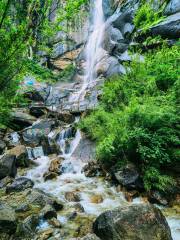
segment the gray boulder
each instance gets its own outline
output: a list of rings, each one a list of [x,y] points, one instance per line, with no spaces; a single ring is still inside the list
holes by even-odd
[[[41,138],[45,136],[46,138],[51,131],[55,123],[54,121],[50,120],[42,120],[39,122],[35,123],[32,127],[28,128],[23,131],[23,138],[25,142],[30,143],[39,144]]]
[[[29,188],[32,188],[34,184],[32,180],[29,179],[24,177],[20,177],[20,178],[15,179],[15,181],[10,185],[6,187],[6,193],[17,192],[19,192]]]
[[[16,219],[15,212],[11,207],[4,203],[0,202],[0,233],[4,233],[11,234],[15,232],[16,231],[17,223]]]
[[[117,170],[113,170],[113,174],[115,178],[121,186],[122,186],[129,190],[137,189],[141,190],[143,189],[143,185],[138,171],[136,167],[132,164],[131,163]]]
[[[11,155],[15,155],[16,157],[16,166],[19,167],[28,167],[29,165],[28,153],[26,147],[23,145],[19,145],[7,151],[7,153]]]
[[[152,205],[148,204],[136,204],[132,205],[118,208],[111,211],[107,211],[101,214],[95,221],[93,225],[93,229],[95,234],[101,239],[106,240],[172,240],[170,229],[165,218],[159,209]]]
[[[7,176],[15,177],[17,172],[16,163],[16,157],[13,155],[6,154],[1,157],[0,158],[0,179],[2,179]]]
[[[16,109],[15,111],[11,113],[11,121],[15,129],[22,129],[31,125],[36,121],[36,118],[27,113],[28,112],[24,109]]]
[[[170,15],[175,13],[180,12],[180,1],[178,0],[170,0],[168,4],[165,9],[165,12],[164,12],[166,15]]]
[[[159,35],[163,37],[164,38],[174,39],[178,39],[180,35],[180,12],[175,14],[174,14],[168,17],[162,22],[150,28],[150,34],[152,34],[154,36]]]

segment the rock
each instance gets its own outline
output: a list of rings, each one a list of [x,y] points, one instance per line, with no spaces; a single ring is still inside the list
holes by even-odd
[[[11,123],[14,129],[19,130],[23,129],[27,127],[28,127],[34,123],[37,119],[29,114],[27,112],[25,109],[15,109],[15,111],[11,113]]]
[[[38,216],[36,215],[32,215],[28,216],[28,217],[24,219],[24,221],[19,224],[18,227],[17,235],[21,237],[20,239],[32,239],[33,235],[34,237],[36,233],[36,231],[35,231],[38,225],[40,220]]]
[[[91,141],[84,136],[83,135],[78,145],[72,155],[72,157],[76,158],[81,160],[82,162],[87,163],[94,160],[95,158],[95,143]]]
[[[0,159],[0,179],[2,179],[7,176],[15,177],[17,172],[16,163],[16,157],[13,155],[6,154],[6,155],[1,156]]]
[[[101,214],[95,221],[93,225],[93,229],[95,234],[99,237],[104,240],[131,240],[135,239],[142,240],[172,240],[170,229],[165,218],[159,209],[152,205],[148,204],[134,204],[132,205],[118,208],[111,211],[107,211]]]
[[[125,35],[127,34],[127,28],[132,34],[132,32],[134,28],[134,27],[132,23],[133,23],[134,15],[134,10],[132,9],[128,11],[123,12],[125,13],[120,13],[115,19],[112,24],[113,24],[114,27],[118,29]],[[130,25],[129,27],[127,24],[127,23]]]
[[[78,193],[74,192],[66,192],[65,195],[65,199],[70,202],[79,202],[80,201],[80,197]]]
[[[60,168],[62,160],[62,158],[60,157],[56,157],[58,158],[53,159],[50,164],[49,170],[50,172],[54,172],[58,174],[60,173]]]
[[[40,206],[42,208],[46,206],[47,205],[49,205],[53,206],[56,211],[62,210],[63,206],[63,203],[61,201],[54,197],[46,193],[41,190],[37,189],[32,189],[27,196],[27,201],[29,204],[36,205]]]
[[[167,6],[166,7],[164,12],[166,15],[170,15],[174,14],[178,12],[180,12],[180,1],[178,0],[170,0]]]
[[[168,201],[167,200],[163,194],[156,190],[153,190],[149,193],[148,198],[149,202],[153,203],[154,204],[158,204],[166,206],[168,205]]]
[[[9,184],[11,184],[14,180],[14,178],[8,176],[4,178],[0,181],[0,188],[2,188],[8,185]]]
[[[32,188],[34,184],[32,180],[29,179],[24,177],[20,177],[20,178],[15,179],[15,181],[10,185],[6,187],[6,193],[17,192],[22,191],[29,188]]]
[[[135,190],[131,190],[133,191],[129,191],[124,193],[125,197],[125,198],[128,202],[132,202],[134,200],[132,199],[136,197],[140,194]]]
[[[38,118],[46,114],[47,114],[47,110],[46,107],[42,106],[31,106],[29,110],[29,113],[33,116],[37,118]]]
[[[93,203],[98,204],[98,203],[102,203],[103,202],[103,198],[102,195],[98,194],[91,196],[90,200],[92,204]]]
[[[73,220],[78,216],[77,212],[76,211],[69,214],[71,215],[68,216],[68,220],[72,221]]]
[[[165,38],[174,39],[178,39],[180,35],[180,12],[175,14],[174,14],[166,18],[165,20],[158,24],[150,28],[149,33],[154,36],[160,35],[161,37]]]
[[[136,168],[133,164],[127,164],[127,165],[116,171],[115,169],[114,174],[114,176],[118,183],[124,187],[129,190],[137,189],[141,190],[143,189],[143,185],[139,174]]]
[[[0,233],[2,233],[13,234],[16,230],[17,226],[17,222],[15,214],[15,212],[11,207],[4,203],[0,202]]]
[[[59,220],[55,218],[51,218],[48,222],[49,224],[56,228],[61,228],[62,225],[61,224]]]
[[[46,156],[52,154],[59,154],[60,152],[60,148],[56,141],[53,139],[49,139],[49,137],[47,136],[42,136],[40,139],[39,144],[42,146],[43,150],[43,151]]]
[[[89,234],[84,237],[80,239],[82,240],[100,240],[100,238],[99,238],[94,234]]]
[[[27,149],[26,148],[24,145],[19,145],[7,151],[7,153],[11,155],[15,155],[16,157],[16,166],[19,167],[28,167],[30,162],[29,162]]]
[[[105,17],[105,19],[106,19],[111,16],[112,16],[113,12],[115,9],[115,5],[113,0],[106,0],[102,1],[103,12]]]
[[[75,210],[78,212],[84,212],[85,211],[83,206],[79,203],[76,203],[74,206]]]
[[[51,205],[47,204],[41,211],[41,214],[44,219],[46,219],[57,218],[57,214],[55,210]]]
[[[45,181],[55,179],[57,178],[58,174],[54,172],[46,172],[46,174],[45,172],[43,176]]]
[[[49,133],[50,133],[53,128],[55,124],[55,121],[51,120],[40,120],[40,121],[34,124],[33,125],[32,127],[28,128],[23,131],[23,138],[26,143],[40,144],[39,143],[42,137],[46,137],[46,139]]]
[[[0,139],[0,155],[3,154],[4,151],[6,147],[6,145],[5,141],[4,141]]]
[[[58,112],[57,115],[58,120],[63,121],[63,122],[71,124],[72,123],[75,121],[75,116],[68,112]]]
[[[20,213],[25,212],[30,210],[30,208],[29,204],[24,203],[22,204],[15,209],[15,212]]]
[[[94,161],[90,162],[83,167],[82,172],[84,172],[85,176],[88,177],[94,177],[100,175],[101,170],[100,166],[95,162]]]
[[[42,240],[46,240],[51,239],[49,238],[53,236],[53,229],[49,228],[50,229],[47,229],[41,232],[40,237],[38,239]]]

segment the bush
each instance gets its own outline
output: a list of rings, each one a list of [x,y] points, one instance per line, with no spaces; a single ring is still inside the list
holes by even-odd
[[[164,174],[163,170],[178,160],[177,150],[180,143],[178,123],[180,119],[178,115],[178,106],[176,98],[179,84],[177,63],[178,55],[178,46],[170,48],[164,47],[160,50],[154,53],[148,53],[145,58],[145,62],[141,63],[136,59],[128,66],[131,70],[127,70],[127,74],[123,76],[116,76],[109,79],[105,85],[99,108],[81,121],[80,126],[92,139],[97,141],[97,158],[108,167],[115,165],[122,165],[128,161],[134,162],[138,167],[143,177],[146,189],[148,190],[152,188],[163,190],[171,183],[173,183],[172,179]]]
[[[165,4],[163,4],[163,5],[159,11],[155,11],[150,3],[143,3],[141,7],[137,10],[134,20],[134,25],[135,23],[136,28],[140,28],[141,29],[146,30],[152,26],[156,24],[157,24],[165,18],[162,16],[162,12],[165,6]]]

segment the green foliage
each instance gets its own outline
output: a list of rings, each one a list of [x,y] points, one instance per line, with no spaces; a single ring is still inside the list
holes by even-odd
[[[150,3],[143,3],[141,7],[140,7],[136,13],[134,20],[134,25],[135,23],[136,28],[139,28],[145,31],[146,30],[152,26],[157,24],[163,20],[165,18],[162,16],[162,12],[166,4],[163,4],[159,11],[155,11]]]
[[[17,99],[16,91],[20,82],[16,80],[18,75],[22,73],[28,73],[25,71],[32,71],[39,79],[46,80],[54,80],[53,73],[45,69],[32,62],[27,63],[28,55],[28,50],[32,49],[35,52],[41,49],[48,49],[49,39],[55,35],[58,30],[62,30],[62,22],[66,21],[70,21],[79,10],[82,4],[86,3],[86,0],[68,0],[64,2],[59,1],[57,8],[52,10],[52,6],[53,0],[32,0],[24,1],[2,0],[0,2],[0,76],[0,124],[8,123],[9,110],[11,112],[11,107],[16,103]],[[56,10],[57,17],[53,23],[50,19],[51,12]]]
[[[47,82],[49,83],[56,82],[58,80],[58,76],[57,75],[53,73],[53,71],[47,68],[42,66],[38,63],[33,60],[27,60],[24,65],[25,69],[25,73],[23,74],[30,75],[34,76],[37,81]]]
[[[69,64],[67,67],[58,74],[58,79],[62,82],[69,82],[71,81],[73,76],[74,76],[75,70],[75,66],[73,64]]]
[[[164,190],[168,185],[173,183],[171,178],[163,174],[163,169],[178,161],[178,157],[177,150],[180,143],[179,136],[179,131],[178,100],[177,100],[179,85],[178,55],[179,48],[176,46],[169,48],[165,47],[153,53],[148,53],[145,57],[145,62],[140,62],[136,58],[127,68],[127,74],[123,76],[118,76],[112,77],[105,85],[99,108],[81,121],[80,126],[91,138],[97,141],[97,158],[110,168],[113,165],[121,165],[128,161],[134,162],[139,168],[144,180],[145,186],[147,190],[154,188]]]

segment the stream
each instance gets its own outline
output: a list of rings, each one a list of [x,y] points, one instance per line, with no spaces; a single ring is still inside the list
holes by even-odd
[[[133,203],[129,203],[126,201],[122,192],[117,192],[115,187],[100,177],[89,178],[85,176],[82,170],[86,163],[74,156],[73,154],[79,144],[82,137],[81,133],[78,129],[74,138],[71,138],[69,132],[69,127],[68,123],[61,132],[58,141],[62,154],[59,156],[63,159],[61,166],[61,174],[54,180],[49,180],[45,182],[43,176],[46,171],[47,173],[51,161],[48,157],[42,156],[33,161],[37,164],[33,169],[29,170],[26,176],[34,181],[35,185],[34,188],[39,188],[55,196],[64,202],[64,209],[58,214],[58,220],[62,223],[65,234],[59,239],[65,239],[69,240],[73,235],[73,230],[78,227],[79,221],[73,218],[75,202],[68,202],[65,196],[66,192],[72,192],[78,194],[79,198],[78,202],[84,210],[82,213],[78,213],[81,218],[94,219],[100,214],[106,210],[112,209],[119,206],[142,202],[141,198],[134,199]],[[81,88],[75,93],[71,94],[69,100],[70,102],[77,101],[84,101],[85,96],[88,85],[95,81],[97,76],[96,73],[95,68],[97,61],[101,56],[100,55],[102,46],[105,27],[102,5],[102,0],[95,0],[91,27],[88,40],[85,47],[86,63],[84,77]],[[180,240],[180,234],[179,230],[180,220],[175,217],[169,217],[167,219],[172,231],[173,240]],[[48,223],[44,220],[39,227],[40,229],[44,229],[48,228]],[[95,196],[101,199],[97,203],[94,199]],[[71,140],[69,145],[67,148],[67,140]],[[80,120],[77,117],[76,122]],[[52,132],[49,137],[54,134]]]

